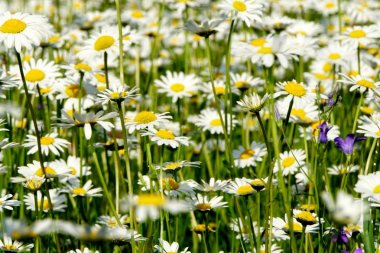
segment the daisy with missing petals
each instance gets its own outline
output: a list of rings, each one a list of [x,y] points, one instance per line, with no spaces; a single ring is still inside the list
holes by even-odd
[[[234,150],[233,152],[235,167],[236,165],[238,168],[255,167],[257,162],[262,161],[262,157],[266,155],[267,151],[265,145],[266,144],[258,143],[254,141],[253,141],[248,149],[247,149],[242,146],[240,146],[238,150]]]
[[[249,112],[253,114],[257,114],[263,107],[268,97],[268,94],[266,94],[261,98],[257,93],[251,92],[253,93],[244,96],[242,100],[238,101],[237,104],[241,106],[243,110]]]
[[[291,101],[290,100],[294,98],[296,100],[314,101],[316,97],[316,94],[309,89],[304,83],[300,82],[300,83],[295,80],[290,81],[282,82],[276,84],[276,85],[279,89],[279,91],[275,92],[274,97],[276,98],[285,95],[287,100]]]
[[[176,134],[172,131],[171,130],[162,128],[158,130],[151,128],[153,129],[149,129],[141,134],[143,136],[149,136],[151,140],[152,141],[156,143],[160,146],[162,145],[169,146],[174,149],[179,147],[181,145],[188,146],[189,144],[189,137],[181,136],[176,136]]]
[[[305,162],[306,156],[304,151],[300,149],[296,149],[296,150],[285,151],[285,152],[280,154],[280,161],[279,161],[281,168],[283,176],[287,176],[289,174],[294,175],[292,174],[296,173],[299,168],[305,165]],[[276,162],[275,164],[274,171],[272,172],[276,173],[279,171],[278,162]]]
[[[0,249],[5,252],[29,252],[34,246],[33,244],[29,244],[25,245],[23,243],[16,240],[12,241],[13,240],[9,237],[5,235],[4,234],[3,240],[0,240]]]
[[[255,87],[264,84],[264,82],[261,78],[255,77],[257,78],[254,78],[250,75],[247,73],[246,72],[239,74],[235,73],[231,73],[231,83],[237,88],[242,91],[244,91],[252,87]]]
[[[359,133],[363,133],[366,137],[379,138],[380,138],[380,113],[377,112],[373,114],[372,113],[371,117],[366,116],[362,116],[359,121],[359,126],[357,132]]]
[[[107,53],[111,59],[117,56],[118,52],[118,31],[116,27],[104,27],[101,31],[97,32],[90,37],[85,43],[85,44],[78,54],[78,57],[84,60],[89,58],[98,57],[103,57],[104,53]]]
[[[191,201],[192,201],[193,210],[199,211],[202,212],[207,212],[217,208],[224,207],[228,207],[227,202],[222,202],[223,198],[223,196],[216,196],[212,198],[211,197],[210,201],[207,195],[203,196],[203,195],[199,193],[195,196],[193,196]]]
[[[108,102],[112,101],[113,102],[120,103],[130,98],[134,98],[139,95],[135,93],[137,93],[139,89],[137,88],[139,87],[134,87],[128,90],[128,86],[124,85],[112,85],[110,88],[100,92],[100,94],[98,94],[98,100],[101,104],[105,105],[109,103]]]
[[[228,186],[223,190],[227,193],[232,194],[236,196],[245,196],[250,195],[256,192],[256,191],[248,181],[247,179],[243,178],[235,178],[235,180],[230,182]]]
[[[49,192],[53,211],[58,212],[63,212],[65,211],[67,206],[66,204],[67,200],[66,196],[60,193],[58,189],[50,189]],[[37,199],[38,211],[42,211],[46,213],[50,210],[50,207],[49,202],[47,196],[42,196],[42,195],[41,191],[37,191]],[[35,202],[35,198],[33,193],[28,193],[24,198],[24,202],[26,206],[26,209],[35,212],[36,203]]]
[[[52,29],[49,23],[47,18],[39,15],[33,15],[26,13],[20,13],[20,12],[12,14],[9,12],[4,12],[0,17],[0,43],[4,43],[5,47],[9,49],[16,49],[20,54],[22,46],[28,49],[32,49],[32,45],[38,46],[42,40],[46,40],[52,33]]]
[[[9,210],[13,210],[13,207],[17,206],[21,206],[20,205],[21,202],[17,200],[11,199],[13,195],[11,194],[6,194],[5,190],[4,192],[3,190],[0,199],[0,212],[3,212],[5,208],[6,209]]]
[[[11,177],[10,181],[13,183],[23,183],[24,187],[25,187],[32,191],[35,191],[41,188],[42,185],[45,181],[46,180],[44,176],[39,176],[35,175],[35,172],[27,168],[28,167],[24,168],[20,167],[18,170],[18,173],[22,175],[21,176],[15,177]]]
[[[133,120],[129,121],[125,123],[129,130],[129,133],[133,133],[135,130],[139,130],[148,128],[152,128],[159,125],[164,124],[168,122],[168,120],[172,119],[168,112],[162,113],[160,114],[149,111],[142,111],[138,113],[137,113],[133,119]]]
[[[253,0],[225,0],[220,4],[220,8],[224,11],[229,13],[233,12],[232,16],[234,20],[235,19],[241,20],[249,27],[255,22],[261,22],[262,12],[263,5]]]
[[[166,95],[172,98],[173,103],[177,102],[178,99],[182,99],[184,97],[190,97],[196,94],[198,88],[197,85],[199,82],[198,78],[193,74],[188,74],[186,75],[182,72],[173,72],[167,71],[165,76],[161,76],[159,80],[155,80],[155,83],[158,88],[158,92]]]
[[[380,95],[380,91],[378,90],[380,86],[380,82],[375,82],[372,78],[366,77],[359,75],[352,76],[348,76],[344,74],[340,74],[342,75],[344,79],[337,81],[339,82],[352,85],[349,91],[353,91],[357,89],[359,89],[360,93],[365,93],[363,92],[368,91],[369,96],[371,96],[375,93]]]
[[[68,185],[67,183],[67,188],[65,191],[71,194],[72,194],[73,197],[78,197],[76,196],[83,197],[99,197],[103,195],[101,194],[102,190],[101,188],[93,188],[93,185],[91,180],[89,180],[82,186],[80,186],[79,181],[80,180],[69,180]]]
[[[212,134],[221,134],[223,133],[223,129],[222,122],[217,111],[215,109],[207,108],[203,110],[202,110],[199,116],[196,118],[195,123],[198,127],[202,128],[203,131],[208,131]],[[237,124],[236,123],[236,120],[234,118],[234,114],[233,117],[233,125]],[[228,119],[227,126],[227,130],[230,129],[229,121]],[[228,113],[227,117],[229,120],[230,116]]]
[[[67,147],[70,143],[66,140],[61,138],[57,138],[58,134],[56,133],[52,133],[44,136],[40,138],[41,148],[41,152],[47,156],[48,156],[51,151],[53,154],[58,156],[60,153],[64,151],[63,149]],[[37,137],[32,135],[27,135],[27,138],[24,143],[23,146],[27,148],[30,148],[27,154],[33,154],[37,152],[38,151],[37,144]]]
[[[179,251],[179,244],[176,242],[172,242],[171,244],[168,242],[164,240],[159,239],[160,241],[160,245],[155,245],[154,248],[157,252],[177,253],[189,253],[191,252],[187,250],[188,248],[187,246],[183,251]]]

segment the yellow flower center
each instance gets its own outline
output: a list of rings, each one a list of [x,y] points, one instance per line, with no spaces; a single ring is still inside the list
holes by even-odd
[[[214,119],[210,121],[210,125],[216,127],[223,125],[221,124],[221,120],[219,119]]]
[[[234,1],[232,5],[235,10],[239,12],[243,12],[246,11],[247,7],[245,3],[242,1]]]
[[[291,115],[298,117],[300,120],[305,121],[310,121],[311,119],[311,118],[307,116],[306,112],[302,109],[297,109],[295,108],[291,110]]]
[[[250,84],[248,82],[242,81],[236,81],[234,85],[238,88],[243,88],[248,86]]]
[[[100,37],[95,41],[94,48],[97,51],[99,51],[107,49],[113,45],[115,43],[115,39],[111,36],[107,35],[104,35]]]
[[[253,46],[258,47],[263,47],[267,41],[265,38],[258,38],[253,40],[249,43]]]
[[[327,9],[331,9],[335,7],[335,3],[333,2],[328,2],[325,4],[325,8]]]
[[[10,19],[6,21],[1,25],[0,30],[2,33],[6,33],[15,34],[20,33],[25,30],[27,26],[26,23],[18,19]]]
[[[201,204],[197,204],[196,207],[199,211],[207,211],[211,209],[211,205],[208,203],[199,203]]]
[[[354,30],[349,33],[349,37],[356,39],[362,38],[366,36],[366,32],[360,29],[356,30]]]
[[[164,189],[175,190],[177,190],[179,188],[179,184],[172,178],[165,178],[167,179],[162,180],[162,184]]]
[[[165,169],[170,170],[174,170],[181,166],[181,163],[179,162],[172,162],[174,163],[170,163],[165,166]]]
[[[40,89],[40,93],[43,94],[47,94],[51,92],[51,87],[49,86],[45,87],[41,87]]]
[[[177,93],[181,92],[185,90],[185,86],[183,84],[179,83],[174,83],[176,84],[172,84],[170,87],[170,90]]]
[[[71,169],[71,175],[76,175],[77,173],[77,169],[76,171],[75,167],[71,166],[68,168]]]
[[[40,208],[41,209],[45,211],[49,210],[49,204],[48,199],[44,197],[43,201],[40,200],[38,204],[38,205]]]
[[[294,96],[301,97],[305,95],[306,94],[306,90],[304,86],[299,83],[295,81],[289,81],[291,82],[287,82],[284,87],[285,91]]]
[[[32,190],[36,190],[40,188],[43,182],[42,180],[32,179],[27,181],[26,182],[25,186],[29,189]]]
[[[7,244],[3,246],[4,249],[9,250],[16,250],[17,248],[17,246],[11,244]]]
[[[88,65],[83,63],[79,63],[74,66],[74,67],[76,70],[83,71],[90,71],[92,70],[91,66]]]
[[[138,19],[142,18],[144,17],[144,13],[142,11],[138,10],[134,10],[131,14],[132,17]]]
[[[80,86],[77,84],[70,84],[65,87],[65,92],[68,97],[73,98],[79,98],[80,94]]]
[[[25,76],[25,79],[30,82],[37,82],[42,81],[45,77],[45,73],[42,71],[38,69],[32,69],[28,71]]]
[[[73,188],[72,191],[73,194],[78,195],[85,195],[87,192],[87,190],[82,187],[76,187],[78,188]]]
[[[255,191],[253,187],[249,184],[245,184],[247,185],[240,186],[237,190],[238,191],[236,191],[238,195],[247,195],[253,193]]]
[[[171,140],[175,139],[175,137],[174,133],[168,130],[162,129],[161,129],[157,131],[155,135],[160,138],[162,139]]]
[[[200,233],[198,232],[203,232],[207,229],[206,228],[205,224],[197,224],[193,229],[194,231]]]
[[[43,137],[40,139],[41,145],[50,145],[54,143],[55,142],[54,138],[48,136],[44,136],[46,137]]]
[[[309,211],[314,211],[316,209],[316,205],[314,204],[304,204],[300,206],[301,209]]]
[[[46,167],[45,170],[45,174],[46,172],[47,177],[49,177],[53,176],[57,174],[55,170],[54,169],[50,167]],[[39,168],[35,173],[35,175],[40,177],[44,176],[44,174],[42,168]]]
[[[264,46],[260,48],[257,52],[257,53],[262,54],[272,54],[272,48],[270,47],[264,47]]]
[[[380,137],[380,130],[376,132],[376,136],[379,137]]]
[[[162,206],[165,204],[166,200],[160,194],[148,193],[144,194],[142,194],[138,195],[137,202],[138,205],[145,205],[158,206]]]
[[[51,37],[48,39],[49,44],[50,43],[56,43],[60,38],[60,36],[59,35],[55,35]]]
[[[362,86],[367,88],[371,88],[372,89],[376,87],[374,82],[370,81],[371,80],[362,79],[360,81],[359,79],[356,83],[358,84],[356,85]]]
[[[368,107],[362,107],[360,108],[363,113],[368,114],[370,115],[374,113],[375,109],[374,111],[374,108]]]
[[[332,53],[327,57],[331,60],[337,60],[341,59],[341,55],[338,53]]]
[[[98,73],[96,74],[95,75],[95,76],[98,82],[105,83],[106,83],[106,79],[104,75]]]
[[[322,73],[314,73],[314,77],[321,80],[326,80],[328,77],[326,74]]]
[[[110,93],[111,100],[112,99],[117,99],[122,98],[126,96],[127,96],[128,93],[124,91],[125,92],[119,92],[121,93],[117,92],[114,92]]]
[[[240,154],[240,159],[248,159],[252,157],[255,153],[255,151],[251,149],[247,149]]]
[[[108,226],[111,227],[116,227],[117,225],[117,224],[116,220],[112,219],[111,219],[107,221]]]
[[[380,184],[378,185],[373,189],[373,193],[378,194],[380,194]]]
[[[303,211],[301,212],[296,215],[295,214],[295,218],[303,221],[312,222],[316,222],[316,218],[312,215],[313,214],[307,211]]]
[[[293,231],[296,232],[302,232],[302,225],[299,223],[293,222]],[[289,230],[289,223],[287,223],[284,225],[284,229]]]
[[[254,179],[250,182],[251,185],[256,186],[265,186],[265,181],[261,179],[256,179],[258,178]]]
[[[282,165],[285,169],[293,165],[295,162],[296,161],[294,157],[290,156],[291,157],[286,157],[284,160],[283,158]]]
[[[225,92],[225,87],[215,87],[215,93],[218,95],[224,94]]]
[[[139,113],[134,117],[134,122],[141,124],[147,124],[152,122],[156,120],[157,118],[157,117],[154,113],[147,111],[143,111]]]

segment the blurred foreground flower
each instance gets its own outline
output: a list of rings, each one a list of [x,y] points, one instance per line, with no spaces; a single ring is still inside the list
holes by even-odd
[[[208,38],[208,37],[217,32],[217,27],[225,20],[221,19],[216,19],[212,20],[207,20],[203,21],[199,24],[198,24],[192,20],[188,21],[185,25],[184,29],[191,32],[196,34],[202,37]]]

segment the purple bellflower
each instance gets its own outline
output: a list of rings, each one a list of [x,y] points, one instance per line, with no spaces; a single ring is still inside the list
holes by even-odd
[[[344,139],[340,137],[336,137],[334,140],[336,146],[340,149],[347,155],[351,155],[353,152],[354,144],[359,141],[365,140],[367,138],[363,136],[361,136],[355,137],[355,134],[348,134],[345,139]]]
[[[320,130],[319,135],[319,139],[320,143],[326,143],[328,140],[327,136],[328,132],[332,127],[329,127],[325,121],[317,127]]]

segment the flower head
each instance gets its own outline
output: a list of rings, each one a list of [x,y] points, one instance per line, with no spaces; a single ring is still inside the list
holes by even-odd
[[[334,140],[336,146],[340,149],[347,155],[351,155],[353,152],[354,144],[359,141],[365,140],[367,138],[362,136],[356,137],[355,138],[355,134],[348,134],[345,139],[344,139],[340,137],[336,137]]]

